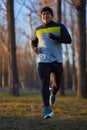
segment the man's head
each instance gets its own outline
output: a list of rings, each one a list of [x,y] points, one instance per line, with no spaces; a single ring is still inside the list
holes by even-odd
[[[53,12],[51,8],[49,7],[44,7],[43,9],[42,7],[41,14],[41,18],[44,24],[46,24],[52,21],[53,17]]]

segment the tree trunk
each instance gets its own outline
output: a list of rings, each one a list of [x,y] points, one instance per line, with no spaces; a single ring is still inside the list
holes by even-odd
[[[8,38],[8,45],[9,49],[8,47],[9,53],[9,58],[10,62],[8,63],[10,63],[11,73],[10,72],[11,80],[11,88],[10,86],[11,90],[11,94],[14,96],[19,96],[19,81],[17,67],[16,51],[16,47],[15,36],[15,32],[14,17],[14,0],[7,0],[7,24]]]
[[[72,90],[75,91],[77,90],[77,77],[76,73],[77,73],[76,69],[76,65],[75,62],[76,64],[75,57],[76,57],[75,52],[75,43],[74,45],[75,41],[74,37],[73,37],[72,42],[72,47],[71,45],[72,49]],[[71,7],[70,11],[71,21],[71,26],[72,36],[75,36],[74,35],[75,32],[74,29],[75,31],[74,27],[75,23],[73,16],[73,9]]]
[[[57,21],[60,22],[61,22],[61,6],[62,0],[57,0]],[[65,95],[64,88],[64,77],[63,75],[61,86],[61,88],[59,92],[59,95]]]
[[[78,25],[79,31],[78,29],[79,34],[79,38],[78,49],[78,88],[77,97],[80,98],[87,98],[87,91],[86,76],[86,0],[79,0],[79,4],[80,5],[76,6],[77,12],[78,21]]]
[[[62,0],[57,0],[57,16],[58,20],[56,21],[61,22],[61,4]]]
[[[4,66],[5,64],[3,56],[2,59],[2,89],[5,85],[4,80]]]

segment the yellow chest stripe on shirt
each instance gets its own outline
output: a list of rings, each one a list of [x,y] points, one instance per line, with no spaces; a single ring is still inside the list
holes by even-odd
[[[59,27],[51,27],[49,28],[44,28],[36,31],[36,35],[38,38],[39,35],[49,33],[56,32],[58,35],[59,37],[61,34],[61,28]]]

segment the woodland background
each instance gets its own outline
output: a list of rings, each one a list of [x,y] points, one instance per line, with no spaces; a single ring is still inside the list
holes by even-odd
[[[0,86],[2,89],[7,88],[9,93],[13,95],[14,96],[19,96],[20,94],[20,89],[26,89],[31,92],[32,91],[36,90],[34,91],[40,90],[41,86],[40,80],[38,74],[37,66],[36,61],[37,57],[32,51],[30,45],[30,41],[33,36],[34,36],[34,32],[36,27],[41,24],[40,16],[40,12],[41,8],[45,6],[49,6],[53,8],[54,14],[54,20],[60,22],[62,22],[67,28],[71,35],[72,39],[72,44],[70,45],[66,45],[62,44],[63,52],[63,65],[64,69],[62,85],[60,92],[60,95],[65,95],[65,90],[70,89],[75,92],[76,92],[78,98],[87,98],[87,45],[86,41],[87,27],[86,23],[87,23],[86,15],[87,9],[87,0],[1,0],[0,3]]]

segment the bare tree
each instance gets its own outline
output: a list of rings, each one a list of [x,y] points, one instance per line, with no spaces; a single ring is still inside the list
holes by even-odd
[[[62,0],[57,0],[57,18],[58,20],[56,21],[61,22],[61,17],[62,11],[61,10]]]
[[[86,0],[78,0],[78,1],[75,5],[75,6],[77,10],[78,23],[79,29],[78,27],[79,31],[78,29],[79,34],[79,38],[78,49],[78,90],[77,94],[78,98],[83,97],[83,98],[87,98],[87,91],[86,76]]]
[[[78,75],[78,86],[77,97],[80,98],[87,98],[87,89],[86,74],[86,0],[66,0],[68,3],[75,7],[76,11],[77,11],[77,15],[78,23],[77,22],[78,26],[78,69],[77,67]]]
[[[14,96],[19,96],[19,81],[17,67],[16,52],[16,47],[15,36],[15,32],[14,17],[14,0],[8,0],[6,1],[7,13],[7,23],[8,37],[8,48],[10,55],[9,54],[10,58],[9,56],[11,71],[10,70],[11,79],[11,94]]]
[[[60,22],[61,22],[62,9],[62,0],[57,0],[57,21]],[[59,92],[60,95],[65,95],[64,87],[64,73],[62,77],[63,77],[62,79],[61,88]]]
[[[75,7],[77,11],[78,27],[78,36],[79,34],[78,39],[78,86],[77,97],[80,98],[87,98],[87,86],[86,82],[87,84],[86,79],[86,0],[79,0],[77,1],[73,0],[72,3],[74,7]]]
[[[74,9],[72,8],[70,8],[71,21],[71,25],[69,26],[71,26],[72,38],[72,47],[71,45],[72,49],[72,90],[75,91],[76,91],[77,87],[77,76],[76,65],[76,61],[75,56],[76,58],[75,47],[75,39],[74,35],[75,31],[75,26],[74,13],[73,15]]]

